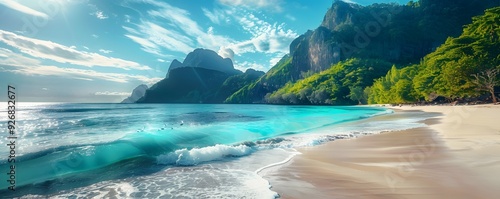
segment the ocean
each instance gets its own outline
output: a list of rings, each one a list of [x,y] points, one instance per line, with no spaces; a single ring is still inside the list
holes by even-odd
[[[21,103],[16,106],[15,173],[15,191],[8,190],[10,169],[9,156],[12,152],[9,148],[7,117],[0,117],[0,128],[2,133],[0,141],[0,195],[6,197],[39,198],[195,198],[275,198],[279,196],[269,188],[273,185],[260,176],[268,169],[286,162],[299,153],[294,148],[313,146],[337,139],[422,126],[417,117],[384,121],[359,122],[374,116],[393,113],[392,110],[374,107],[240,105],[170,104],[86,104],[64,103]],[[0,115],[7,115],[6,107],[1,107]]]

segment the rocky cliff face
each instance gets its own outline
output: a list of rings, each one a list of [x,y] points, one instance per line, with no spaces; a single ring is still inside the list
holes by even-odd
[[[121,103],[134,103],[145,95],[146,91],[148,88],[148,86],[143,84],[138,86],[133,90],[133,91],[131,95],[122,101]]]
[[[480,14],[487,8],[497,4],[492,1],[481,1],[475,2],[467,0],[421,0],[419,4],[408,5],[388,4],[375,4],[368,6],[362,6],[337,0],[327,12],[322,23],[317,29],[308,31],[293,41],[290,46],[290,54],[286,56],[260,79],[232,95],[225,101],[231,103],[264,103],[263,97],[282,87],[289,82],[293,83],[311,74],[326,70],[338,62],[352,58],[365,59],[376,59],[398,65],[406,65],[418,63],[425,56],[446,40],[450,36],[458,36],[464,25],[470,23],[473,16]]]
[[[195,49],[194,51],[188,54],[182,63],[175,59],[172,61],[167,74],[168,78],[171,71],[178,68],[187,67],[201,68],[218,71],[225,73],[229,75],[235,75],[242,74],[242,72],[238,70],[234,69],[232,61],[228,58],[224,58],[220,57],[217,53],[211,50],[203,49]]]
[[[340,48],[336,42],[332,42],[333,32],[324,27],[320,27],[314,31],[310,31],[295,40],[290,46],[290,53],[293,58],[292,64],[296,70],[294,77],[300,78],[301,72],[305,72],[310,71],[315,72],[319,72],[329,68],[333,64],[339,62],[341,58],[340,55]]]
[[[340,25],[343,24],[352,24],[352,19],[356,11],[357,12],[361,7],[360,5],[354,4],[346,3],[342,1],[338,1],[334,3],[333,3],[331,8],[327,11],[321,24],[321,26],[333,31],[334,30]]]

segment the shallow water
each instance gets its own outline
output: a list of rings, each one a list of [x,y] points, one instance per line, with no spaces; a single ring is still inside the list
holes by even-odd
[[[0,180],[0,194],[10,196],[41,197],[110,197],[153,198],[157,197],[194,198],[272,198],[278,195],[269,190],[269,183],[256,173],[266,166],[276,164],[288,159],[295,154],[294,147],[319,145],[324,142],[333,140],[336,134],[349,134],[353,137],[368,133],[409,128],[420,125],[415,118],[405,121],[362,123],[352,126],[352,122],[379,115],[392,113],[392,111],[380,108],[366,107],[292,106],[250,105],[134,104],[19,104],[16,117],[17,121],[16,176],[16,192],[8,191],[6,181]],[[1,139],[0,144],[4,149],[0,149],[0,172],[8,173],[7,157],[9,152],[6,145],[9,140]],[[7,128],[5,120],[0,120],[0,129]]]

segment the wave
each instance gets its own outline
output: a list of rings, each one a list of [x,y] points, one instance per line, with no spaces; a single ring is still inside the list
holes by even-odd
[[[197,165],[201,163],[217,160],[223,159],[227,157],[239,157],[249,155],[257,149],[244,145],[231,146],[225,145],[217,145],[213,146],[199,148],[195,148],[190,150],[186,149],[177,150],[174,152],[169,153],[165,155],[161,155],[157,157],[157,162],[160,164],[170,165],[189,166]]]
[[[272,123],[268,128],[254,130],[253,128],[263,127],[255,124],[240,131],[238,127],[233,127],[236,131],[223,130],[219,131],[220,126],[205,125],[192,127],[186,125],[175,130],[160,130],[152,132],[145,131],[129,134],[122,138],[111,142],[62,146],[20,156],[16,165],[16,169],[21,172],[16,176],[17,186],[23,186],[33,184],[42,183],[56,179],[63,179],[73,177],[86,172],[107,169],[121,162],[137,159],[152,159],[151,164],[179,166],[190,166],[233,157],[247,156],[259,150],[281,147],[292,147],[317,145],[340,137],[316,136],[307,136],[301,137],[296,135],[306,132],[311,132],[318,128],[305,128],[295,132],[289,132],[297,128],[278,128],[278,130],[271,128],[279,124]],[[208,121],[233,118],[232,120],[259,120],[264,118],[239,116],[235,114],[229,114],[225,112],[212,112],[204,114],[191,113],[187,115],[197,115]],[[328,124],[327,126],[355,120],[356,115],[341,115],[337,115],[341,120],[337,122]],[[0,172],[7,173],[8,164],[4,161],[0,166]],[[95,108],[77,109],[68,110],[77,112],[97,109]],[[0,187],[9,187],[4,179],[0,183]],[[46,111],[54,111],[54,109],[46,109]],[[121,172],[126,173],[126,171],[118,170]],[[251,140],[246,142],[242,140]]]
[[[106,143],[64,146],[24,155],[17,158],[16,166],[16,170],[20,171],[16,177],[16,186],[22,186],[32,184],[40,183],[60,178],[69,177],[76,174],[99,169],[124,161],[136,158],[153,158],[161,154],[181,148],[180,144],[189,142],[194,139],[201,139],[204,135],[187,135],[183,136],[173,133],[166,134],[164,133],[151,133],[144,132],[128,135],[121,139]],[[0,172],[7,173],[8,164],[5,162],[0,165]],[[7,181],[1,180],[0,187],[8,187]]]

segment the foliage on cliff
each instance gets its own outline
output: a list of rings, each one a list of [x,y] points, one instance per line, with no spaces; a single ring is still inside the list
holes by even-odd
[[[449,37],[445,43],[424,58],[420,64],[408,67],[398,70],[394,68],[384,77],[377,80],[372,87],[369,98],[371,103],[397,103],[412,102],[420,100],[432,100],[439,96],[452,100],[452,99],[468,97],[476,97],[483,94],[476,80],[478,75],[485,74],[484,71],[492,71],[500,68],[500,7],[490,9],[486,10],[485,14],[473,18],[473,23],[466,26],[460,36],[455,38]],[[399,90],[401,93],[394,93]],[[495,78],[499,78],[497,74]]]
[[[264,103],[263,99],[264,99],[265,94],[278,89],[290,81],[294,79],[290,77],[294,66],[291,63],[292,57],[288,56],[284,56],[278,63],[263,76],[255,81],[248,84],[230,96],[225,100],[225,103]]]
[[[327,12],[321,26],[315,30],[309,31],[292,42],[290,46],[290,54],[286,56],[262,78],[244,87],[228,98],[225,102],[234,103],[262,103],[266,102],[279,103],[286,103],[291,100],[280,100],[275,91],[283,87],[286,91],[290,85],[312,74],[327,70],[336,63],[354,58],[361,60],[379,60],[401,66],[416,64],[425,56],[433,51],[449,37],[459,37],[463,25],[471,23],[471,18],[484,12],[486,8],[500,5],[498,1],[440,0],[421,0],[417,2],[411,2],[407,5],[387,4],[375,4],[368,6],[363,6],[336,1]],[[333,102],[321,100],[321,103],[331,103],[335,104],[352,103],[356,101],[366,101],[366,97],[354,97],[349,94],[340,98],[334,93],[332,97]],[[366,88],[357,88],[357,85],[342,85],[343,89],[350,88],[354,91],[364,90]],[[421,96],[430,94],[428,89],[418,90],[414,91]],[[292,99],[298,103],[320,103],[313,100],[298,100]],[[439,91],[449,97],[456,91]],[[473,86],[466,85],[458,89],[472,90]],[[425,61],[425,64],[435,64],[430,61]],[[426,69],[423,67],[419,67],[418,71]],[[455,84],[453,81],[445,84]],[[467,62],[466,58],[460,62]],[[431,75],[435,73],[431,71]]]
[[[372,84],[373,79],[383,76],[389,69],[391,64],[383,60],[363,59],[349,59],[349,60],[337,63],[329,69],[293,83],[289,83],[274,93],[266,95],[266,102],[276,104],[334,104],[338,105],[343,104],[358,104],[358,99],[350,97],[351,92],[357,89],[366,87]]]

